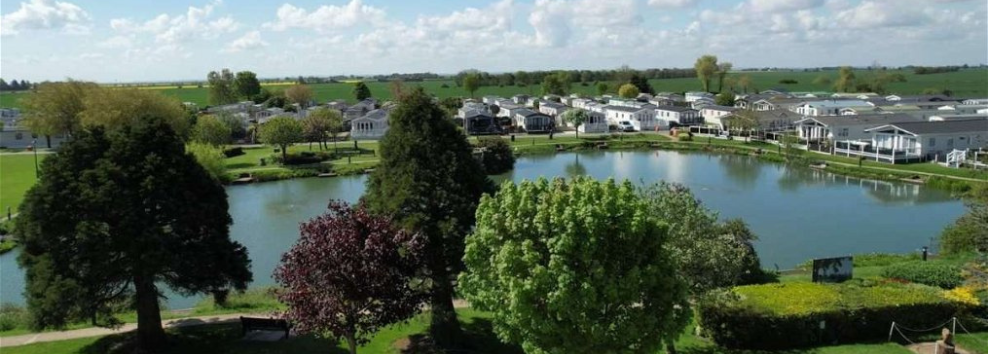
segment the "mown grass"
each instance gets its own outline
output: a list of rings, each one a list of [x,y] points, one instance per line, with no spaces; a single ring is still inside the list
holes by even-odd
[[[988,97],[988,68],[973,68],[956,72],[924,75],[916,75],[910,70],[890,70],[890,72],[903,74],[906,78],[906,82],[888,84],[888,91],[899,94],[919,94],[928,88],[948,88],[958,97]],[[835,80],[837,76],[837,71],[806,72],[800,71],[777,71],[773,72],[733,72],[731,76],[749,75],[756,90],[783,89],[791,91],[833,91],[833,86],[812,83],[819,76],[825,76]],[[470,97],[469,92],[455,85],[452,80],[429,80],[420,82],[406,82],[405,86],[414,87],[419,86],[440,98],[451,97]],[[183,102],[192,102],[202,107],[208,105],[208,87],[184,86],[180,89],[169,83],[158,90],[164,94],[172,96]],[[355,100],[351,83],[310,84],[317,101],[323,102],[335,99]],[[678,78],[676,79],[654,79],[649,82],[657,92],[663,91],[678,92],[692,91],[702,89],[697,78]],[[541,90],[539,84],[524,87],[514,86],[492,86],[482,87],[475,93],[475,97],[481,97],[485,95],[495,95],[506,97],[518,94],[540,94]],[[393,99],[387,82],[368,81],[366,83],[374,97],[385,100]],[[0,107],[21,108],[20,99],[30,93],[18,92],[0,93]],[[570,92],[585,95],[596,95],[596,89],[592,83],[587,83],[585,87],[580,83],[573,83]],[[876,74],[867,70],[856,70],[856,78],[866,80]],[[785,78],[795,80],[799,83],[788,85],[778,83]],[[613,92],[619,86],[617,82],[606,82]],[[283,88],[283,85],[270,86],[275,89]],[[155,87],[141,87],[147,89]]]
[[[17,208],[23,199],[24,195],[31,186],[36,182],[35,167],[35,156],[32,154],[4,154],[0,156],[0,216],[5,217],[9,207],[12,213],[17,213]],[[37,154],[39,164],[47,155],[46,154]]]

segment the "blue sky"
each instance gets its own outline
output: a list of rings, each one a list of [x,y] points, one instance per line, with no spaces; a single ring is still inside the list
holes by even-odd
[[[637,68],[691,66],[697,56],[710,53],[734,64],[736,68],[773,66],[792,67],[881,64],[894,66],[907,65],[981,64],[988,62],[988,0],[468,0],[414,1],[392,0],[298,0],[264,1],[211,0],[174,1],[0,0],[0,75],[6,79],[53,80],[68,78],[113,82],[203,79],[208,71],[223,68],[255,71],[262,77],[410,72],[453,73],[470,67],[493,72],[548,69],[606,69],[627,65]]]

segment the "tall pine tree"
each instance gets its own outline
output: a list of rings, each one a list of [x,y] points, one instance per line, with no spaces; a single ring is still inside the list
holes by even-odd
[[[494,187],[472,154],[472,149],[466,138],[446,116],[445,112],[419,87],[403,97],[390,117],[390,129],[380,143],[381,162],[369,179],[367,192],[363,200],[372,212],[391,215],[406,228],[425,235],[428,239],[426,270],[432,281],[430,305],[432,313],[430,331],[434,341],[443,348],[456,347],[460,329],[453,306],[453,281],[462,266],[464,239],[474,224],[476,209],[482,194],[493,191]]]

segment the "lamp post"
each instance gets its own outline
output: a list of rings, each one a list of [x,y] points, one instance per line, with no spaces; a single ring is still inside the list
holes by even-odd
[[[36,144],[37,140],[33,138],[32,143],[32,149],[34,153],[35,166],[36,172],[36,179],[40,178],[39,177],[39,171],[37,155],[37,148]]]

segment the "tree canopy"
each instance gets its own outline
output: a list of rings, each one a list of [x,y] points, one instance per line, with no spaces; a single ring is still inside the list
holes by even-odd
[[[292,86],[285,90],[285,96],[290,103],[299,105],[302,109],[308,107],[314,96],[312,89],[308,85],[302,84],[297,84]]]
[[[222,105],[238,102],[238,97],[235,74],[228,69],[223,69],[219,72],[213,71],[207,74],[207,80],[209,87],[209,104],[214,105]]]
[[[569,80],[569,74],[565,72],[558,72],[553,74],[545,76],[542,83],[542,94],[547,95],[551,94],[558,95],[565,95],[569,91],[571,84]]]
[[[643,198],[632,183],[600,182],[583,176],[567,181],[562,179],[526,181],[516,184],[505,182],[496,196],[484,196],[478,209],[476,231],[468,237],[464,259],[467,269],[459,278],[461,290],[474,308],[493,312],[493,329],[502,340],[520,344],[527,353],[656,353],[665,341],[674,340],[687,324],[690,311],[686,284],[677,276],[676,263],[666,246],[670,238],[668,226],[654,218]]]
[[[243,71],[236,73],[234,84],[235,92],[240,98],[252,100],[261,93],[261,85],[255,73],[248,71]]]
[[[214,115],[205,115],[198,118],[195,126],[192,131],[192,140],[201,143],[217,147],[227,144],[231,141],[232,132],[229,126]]]
[[[84,103],[87,95],[99,88],[97,84],[88,82],[69,80],[64,82],[41,83],[38,87],[37,92],[27,96],[23,100],[25,111],[25,126],[36,134],[48,136],[63,134],[71,135],[81,128],[81,114],[85,107]]]
[[[704,207],[684,185],[663,183],[642,190],[648,205],[649,214],[669,224],[669,250],[679,265],[679,273],[686,281],[692,294],[700,294],[715,288],[743,284],[762,277],[757,255],[751,243],[756,239],[742,222],[719,223],[717,214]]]
[[[403,230],[386,217],[371,215],[364,207],[352,208],[345,203],[332,201],[328,212],[300,225],[301,237],[285,255],[273,275],[282,288],[278,293],[278,299],[289,307],[284,316],[292,322],[295,332],[346,340],[351,354],[357,354],[357,345],[367,343],[369,336],[384,326],[409,319],[419,311],[423,295],[418,274],[424,259],[424,240],[417,235]]]
[[[108,130],[112,130],[139,122],[159,118],[168,123],[180,137],[187,137],[191,128],[187,113],[183,105],[175,99],[164,95],[154,90],[143,90],[131,88],[125,89],[115,89],[101,88],[90,92],[84,99],[84,109],[80,115],[83,126],[102,126]]]
[[[471,73],[466,75],[463,79],[463,85],[464,89],[468,91],[473,98],[475,93],[479,88],[480,84],[480,79],[477,73]]]
[[[697,76],[701,82],[702,88],[704,92],[710,92],[710,82],[712,78],[719,70],[716,56],[710,55],[704,55],[696,60],[694,67]]]
[[[965,201],[968,211],[945,229],[940,236],[941,244],[944,253],[953,254],[959,254],[988,251],[988,185],[978,184],[965,196]]]
[[[363,82],[357,82],[354,87],[354,94],[357,101],[361,101],[368,98],[372,97],[369,87]]]
[[[430,305],[432,313],[431,337],[441,346],[447,347],[455,344],[459,331],[459,326],[452,304],[453,289],[452,280],[462,263],[463,239],[473,226],[476,207],[481,195],[493,189],[480,164],[472,155],[472,147],[456,126],[421,88],[416,88],[402,98],[390,117],[390,128],[379,144],[380,163],[370,176],[363,201],[372,212],[394,216],[396,221],[409,230],[420,233],[428,239],[426,271],[432,282]]]
[[[85,130],[61,147],[60,152],[45,159],[40,180],[27,194],[17,219],[19,238],[24,246],[18,261],[25,268],[27,282],[25,294],[35,327],[62,327],[76,320],[89,320],[98,325],[112,325],[114,309],[133,303],[138,315],[138,345],[145,350],[159,348],[164,338],[159,310],[160,287],[168,287],[185,294],[203,293],[220,289],[245,289],[252,278],[246,248],[229,238],[230,219],[225,189],[203,169],[193,156],[186,153],[184,143],[168,122],[156,116],[108,131],[98,126]]]
[[[640,91],[635,85],[629,83],[623,85],[619,88],[618,93],[620,97],[628,99],[635,98],[639,95]]]
[[[262,143],[277,146],[281,150],[283,163],[287,162],[287,149],[293,144],[302,142],[304,138],[304,129],[301,123],[293,118],[288,116],[280,116],[272,119],[261,125],[259,131],[259,137]]]
[[[338,111],[322,107],[311,110],[309,113],[301,122],[303,129],[304,140],[310,143],[310,148],[312,142],[320,143],[321,149],[332,132],[338,133],[342,126],[342,116]]]
[[[566,122],[572,124],[575,129],[576,133],[576,137],[579,138],[579,127],[585,123],[590,118],[589,114],[586,110],[580,109],[570,109],[563,113],[562,119]]]

